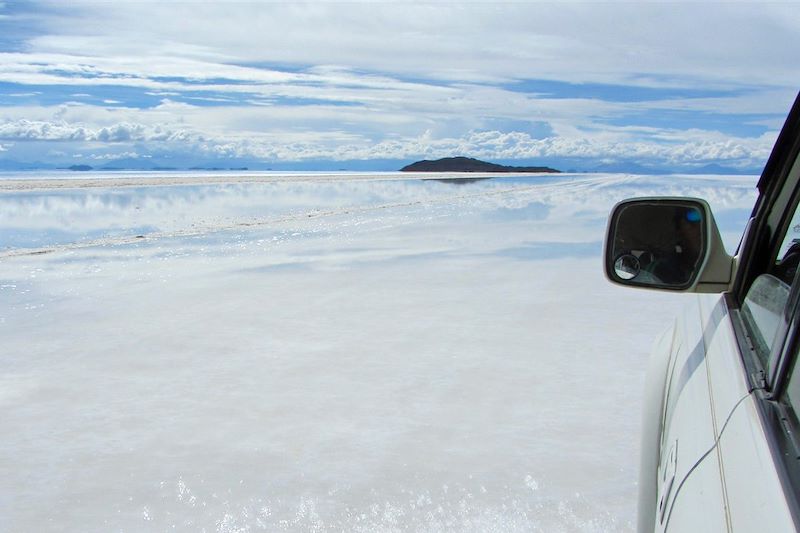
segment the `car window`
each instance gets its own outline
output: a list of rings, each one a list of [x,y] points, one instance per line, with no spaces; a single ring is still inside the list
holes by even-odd
[[[781,280],[771,274],[765,274],[757,277],[749,290],[742,307],[742,317],[749,330],[753,347],[761,363],[762,367],[766,368],[769,355],[774,345],[778,342],[784,321],[784,313],[789,295],[789,286]]]
[[[796,276],[800,259],[800,205],[798,205],[788,226],[779,251],[779,258],[775,266],[775,273],[784,279],[789,278],[794,280],[793,290],[797,291],[800,286],[800,277]],[[784,357],[795,359],[791,372],[788,374],[782,400],[786,404],[788,404],[797,416],[800,408],[800,364],[796,363],[797,355],[786,351]],[[796,297],[790,295],[787,305],[792,307],[795,313],[800,312],[795,303]],[[773,358],[770,362],[770,366],[777,364],[776,358],[780,354],[773,354]],[[789,310],[784,314],[787,325],[791,318]]]
[[[748,331],[752,346],[763,369],[767,369],[770,364],[770,355],[776,347],[781,349],[791,315],[791,309],[787,309],[789,302],[790,288],[793,283],[800,283],[795,281],[797,271],[800,264],[800,208],[796,207],[788,224],[776,258],[770,262],[769,272],[757,277],[749,289],[742,305],[742,318]]]
[[[799,243],[800,243],[800,210],[796,210],[789,225],[788,230],[784,238],[779,252],[778,257],[782,258],[787,256],[787,253],[791,247]]]
[[[800,250],[800,206],[795,212],[782,243],[780,255],[780,259],[775,267],[780,271],[785,270],[785,275],[796,275],[797,267],[800,262],[798,250]],[[781,401],[784,405],[788,405],[794,417],[794,423],[798,424],[800,420],[800,364],[798,364],[797,354],[786,353],[787,358],[793,356],[793,367],[788,377]],[[800,285],[800,277],[795,277],[795,285]],[[786,304],[795,307],[792,303]],[[799,308],[794,312],[800,312]]]
[[[790,375],[785,394],[785,400],[792,408],[797,415],[798,411],[800,407],[800,366],[796,362]]]
[[[774,273],[787,284],[791,284],[800,262],[800,209],[796,209],[792,218],[788,226],[786,234],[783,239],[775,266]]]

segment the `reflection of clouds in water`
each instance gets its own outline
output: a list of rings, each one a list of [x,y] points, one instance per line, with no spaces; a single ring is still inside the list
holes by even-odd
[[[30,228],[8,229],[0,227],[0,249],[31,248],[42,248],[88,241],[94,242],[110,236],[134,236],[143,235],[157,231],[156,227],[149,225],[140,225],[138,226],[129,226],[122,228],[88,228],[84,230],[69,231],[68,229],[56,228],[38,229]]]
[[[574,243],[562,242],[535,242],[533,243],[526,243],[517,247],[496,251],[492,254],[519,260],[532,261],[550,259],[559,259],[572,257],[576,258],[583,257],[595,257],[601,254],[603,246],[603,242],[578,242]]]
[[[537,221],[546,219],[550,213],[552,206],[538,201],[532,201],[524,205],[514,208],[503,206],[499,207],[488,215],[492,220],[501,221]]]
[[[299,229],[301,235],[322,238],[326,233],[350,234],[427,221],[443,232],[458,232],[458,227],[446,228],[446,219],[477,216],[495,227],[526,228],[532,239],[591,242],[603,239],[599,231],[612,205],[625,197],[658,195],[695,196],[707,199],[716,213],[727,245],[734,246],[755,196],[752,179],[618,175],[565,175],[557,177],[515,177],[484,180],[461,186],[421,179],[318,182],[275,182],[260,184],[208,184],[109,189],[64,190],[0,193],[0,248],[43,248],[74,243],[129,244],[138,234],[158,239],[204,237],[217,244],[239,231],[260,233],[271,228],[283,229],[282,241],[292,237],[291,227]]]

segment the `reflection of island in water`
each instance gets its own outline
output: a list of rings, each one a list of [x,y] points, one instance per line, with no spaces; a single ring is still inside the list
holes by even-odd
[[[457,185],[464,185],[474,183],[480,181],[492,179],[492,177],[461,177],[457,178],[423,178],[422,181],[433,181]]]
[[[413,163],[400,169],[401,172],[465,172],[488,173],[559,173],[560,171],[549,167],[539,166],[525,166],[521,167],[501,165],[466,157],[449,157],[436,160],[424,160]],[[463,178],[469,180],[484,179],[488,178]],[[455,178],[449,182],[456,182],[462,178]]]

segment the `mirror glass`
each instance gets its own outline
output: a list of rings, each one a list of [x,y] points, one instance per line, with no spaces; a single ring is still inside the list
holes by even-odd
[[[694,281],[704,254],[705,212],[700,202],[675,200],[643,200],[621,204],[613,214],[607,261],[616,280],[632,284],[672,288],[687,287]]]
[[[614,267],[615,274],[623,280],[627,280],[635,278],[640,273],[641,269],[640,263],[637,257],[631,254],[624,254],[619,256],[615,262]]]

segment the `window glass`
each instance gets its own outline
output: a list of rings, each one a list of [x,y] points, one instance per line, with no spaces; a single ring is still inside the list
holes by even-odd
[[[790,376],[785,393],[785,400],[793,409],[797,416],[800,411],[800,364],[795,363],[794,367]]]
[[[796,209],[788,226],[776,259],[773,274],[791,286],[800,261],[800,209]]]
[[[671,199],[649,202],[637,202],[622,206],[615,213],[614,219],[615,226],[612,253],[614,264],[613,271],[619,279],[648,286],[656,286],[668,288],[680,288],[691,284],[696,276],[706,245],[704,241],[706,223],[700,203],[688,200],[684,201]]]
[[[785,257],[791,246],[799,242],[800,242],[800,210],[796,210],[788,228],[778,255],[779,259]]]
[[[766,368],[768,358],[773,345],[784,321],[784,311],[789,295],[789,286],[775,276],[764,274],[755,279],[746,297],[742,309],[742,316],[750,331],[753,345],[762,365]]]
[[[790,316],[785,307],[789,299],[790,287],[794,282],[796,273],[800,264],[800,209],[795,209],[783,240],[777,258],[773,261],[769,272],[761,275],[755,279],[746,296],[742,308],[742,317],[749,332],[752,345],[764,370],[770,366],[769,356],[776,343],[782,343]]]
[[[775,274],[784,279],[789,279],[793,280],[795,291],[800,287],[800,278],[795,277],[800,263],[800,203],[795,211],[783,240],[775,267]],[[789,375],[783,397],[783,401],[789,404],[796,415],[800,412],[800,365],[796,362],[798,357],[794,354],[795,362]]]

